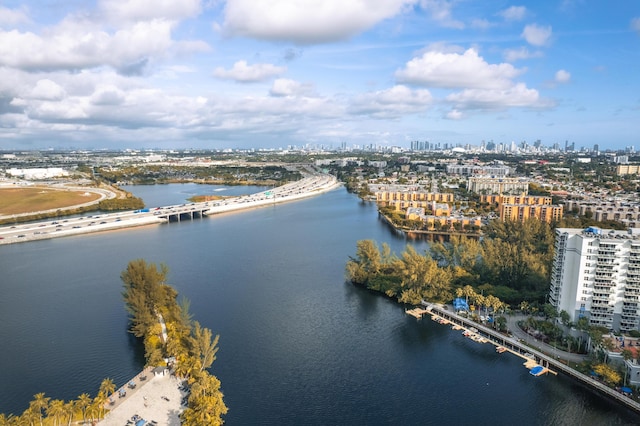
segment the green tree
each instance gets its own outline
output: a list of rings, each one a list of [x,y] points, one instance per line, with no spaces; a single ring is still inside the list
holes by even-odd
[[[75,414],[76,408],[76,402],[74,401],[70,401],[64,404],[64,414],[68,420],[68,426],[70,426]]]
[[[612,385],[618,384],[621,380],[620,374],[613,369],[609,366],[605,364],[599,364],[594,366],[593,370],[602,377],[604,381]]]
[[[77,407],[81,410],[83,419],[83,422],[86,422],[86,414],[87,408],[91,405],[92,401],[92,400],[88,393],[84,393],[77,397]]]
[[[357,244],[356,256],[348,261],[346,266],[347,276],[350,281],[359,284],[367,284],[368,280],[379,272],[381,264],[381,255],[380,251],[373,240],[359,240]]]
[[[200,372],[210,367],[215,360],[218,349],[217,344],[219,339],[219,335],[216,335],[212,340],[212,333],[210,329],[202,327],[199,322],[195,321],[193,331],[194,354],[195,358],[199,360],[200,368]]]
[[[188,406],[181,415],[182,425],[187,426],[197,426],[206,425],[217,426],[223,423],[222,416],[227,413],[227,408],[223,401],[223,395],[220,389],[220,381],[214,376],[207,375],[191,386],[191,393],[188,400]]]
[[[561,310],[559,314],[560,319],[563,325],[567,326],[569,324],[570,320],[570,316],[565,310]],[[550,305],[544,305],[547,306],[552,306]],[[554,310],[555,312],[555,307]]]
[[[65,407],[64,409],[65,401],[57,399],[52,401],[51,401],[46,411],[47,417],[49,419],[53,419],[54,426],[58,426],[60,417],[65,414]]]
[[[130,315],[131,327],[130,331],[137,337],[141,337],[145,336],[150,328],[158,322],[157,316],[155,314],[157,306],[164,306],[167,299],[170,299],[172,291],[166,288],[165,281],[168,270],[166,265],[161,265],[160,270],[154,264],[147,264],[142,258],[129,262],[126,270],[122,272],[121,276],[124,286],[123,297],[125,301],[126,307]]]
[[[30,408],[37,414],[39,419],[40,425],[42,425],[43,414],[47,409],[49,405],[50,397],[45,397],[45,393],[39,393],[34,396],[34,400],[30,404]]]

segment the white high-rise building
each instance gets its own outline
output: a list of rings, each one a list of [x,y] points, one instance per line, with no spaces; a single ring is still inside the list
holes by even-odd
[[[566,311],[574,323],[581,317],[587,317],[591,325],[601,326],[618,331],[640,330],[640,229],[634,228],[627,231],[605,230],[595,227],[584,229],[557,228],[556,233],[555,250],[550,289],[549,302],[559,311]]]

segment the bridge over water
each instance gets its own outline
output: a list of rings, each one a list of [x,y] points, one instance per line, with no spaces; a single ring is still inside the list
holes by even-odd
[[[424,313],[432,313],[447,320],[450,323],[468,329],[476,329],[475,333],[497,345],[507,348],[511,352],[525,359],[531,359],[543,367],[555,372],[560,372],[569,376],[577,380],[581,383],[622,404],[635,412],[640,413],[640,403],[639,403],[595,379],[569,367],[561,359],[555,359],[520,342],[516,339],[512,337],[508,337],[491,328],[485,326],[455,313],[440,305],[428,303],[423,301]]]
[[[7,244],[37,240],[138,226],[189,220],[222,213],[261,207],[308,198],[335,189],[341,185],[335,177],[327,174],[312,174],[300,180],[257,193],[213,201],[159,207],[139,210],[71,218],[63,218],[11,226],[0,227],[0,244]]]

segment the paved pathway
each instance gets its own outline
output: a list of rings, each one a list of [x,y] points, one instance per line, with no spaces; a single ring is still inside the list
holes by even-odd
[[[529,335],[517,325],[518,321],[525,320],[530,316],[527,315],[515,314],[513,315],[506,315],[508,329],[510,330],[514,337],[520,339],[532,347],[554,358],[566,360],[575,363],[580,363],[589,357],[585,355],[567,352],[556,348]]]

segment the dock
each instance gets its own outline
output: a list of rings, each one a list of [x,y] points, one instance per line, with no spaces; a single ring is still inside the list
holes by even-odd
[[[423,308],[417,307],[409,310],[405,310],[405,313],[414,317],[418,319],[422,319],[422,315],[423,315],[429,311]]]
[[[509,337],[491,328],[478,323],[449,310],[448,307],[423,301],[420,309],[427,311],[436,322],[439,318],[447,320],[452,327],[458,326],[467,333],[476,335],[496,346],[496,351],[501,353],[509,352],[524,359],[524,364],[534,376],[550,373],[556,375],[560,372],[598,391],[602,394],[620,403],[635,412],[640,413],[640,403],[620,393],[595,379],[567,366],[563,361],[554,358],[530,347],[513,337]],[[478,343],[484,343],[478,339]]]

